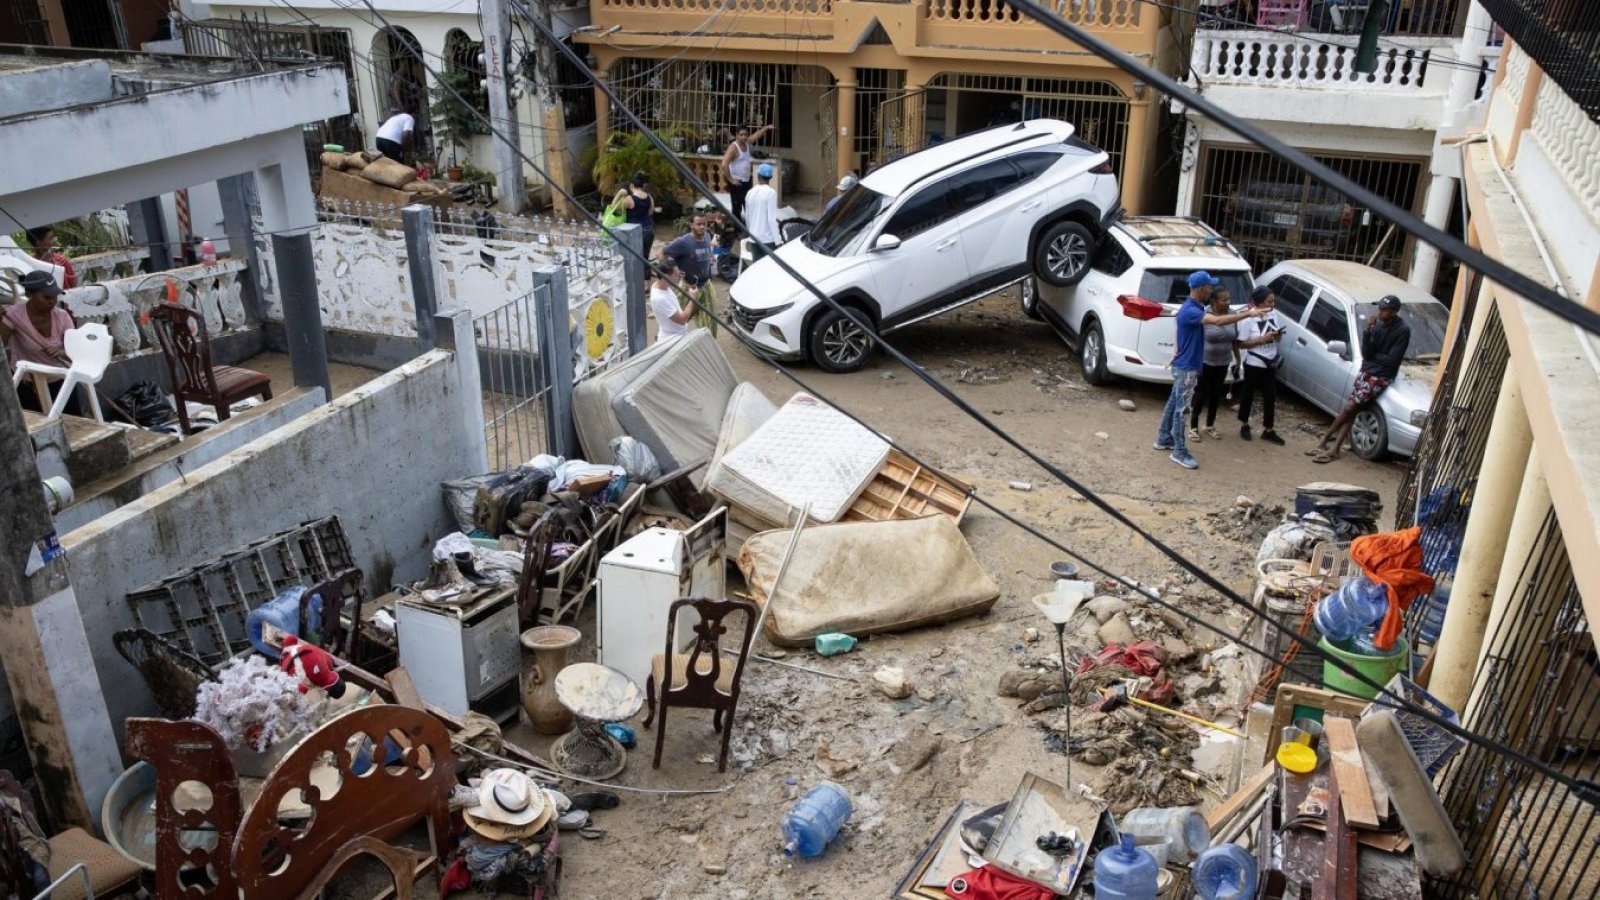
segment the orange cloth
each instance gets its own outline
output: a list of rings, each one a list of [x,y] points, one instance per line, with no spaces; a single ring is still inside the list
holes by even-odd
[[[1402,614],[1418,596],[1430,592],[1434,586],[1434,579],[1419,569],[1423,561],[1423,549],[1420,543],[1423,528],[1419,526],[1400,531],[1362,536],[1352,540],[1349,553],[1369,579],[1388,588],[1389,607],[1378,629],[1373,643],[1378,649],[1388,650],[1394,646],[1402,627]]]

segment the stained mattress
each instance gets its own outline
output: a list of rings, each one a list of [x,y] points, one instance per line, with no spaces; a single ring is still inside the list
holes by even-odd
[[[629,435],[651,447],[664,473],[712,456],[729,399],[740,382],[709,331],[697,329],[669,343],[661,358],[613,394],[610,405],[617,422]]]
[[[798,393],[758,428],[717,460],[706,476],[705,488],[754,519],[779,527],[789,521],[791,512],[811,503],[810,519],[826,524],[838,520],[881,468],[891,448],[883,439],[812,396]]]

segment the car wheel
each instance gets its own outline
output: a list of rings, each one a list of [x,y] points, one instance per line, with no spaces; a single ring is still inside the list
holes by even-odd
[[[1359,409],[1351,423],[1350,440],[1355,453],[1361,458],[1374,461],[1383,460],[1388,454],[1388,427],[1386,417],[1382,410],[1373,405],[1369,404]]]
[[[847,373],[859,370],[870,354],[874,343],[873,334],[850,318],[830,308],[817,317],[810,331],[808,349],[810,358],[819,368],[831,373]]]
[[[1084,380],[1091,385],[1103,385],[1111,379],[1106,367],[1105,347],[1103,333],[1097,321],[1091,321],[1083,328],[1079,342],[1080,367]]]
[[[1060,287],[1075,285],[1088,272],[1094,241],[1093,235],[1087,227],[1074,221],[1061,221],[1047,228],[1042,234],[1035,248],[1034,265],[1036,274],[1049,284]]]
[[[1022,280],[1019,286],[1019,292],[1021,299],[1021,307],[1024,314],[1028,317],[1037,321],[1043,321],[1043,316],[1038,307],[1039,300],[1037,280],[1031,276]]]

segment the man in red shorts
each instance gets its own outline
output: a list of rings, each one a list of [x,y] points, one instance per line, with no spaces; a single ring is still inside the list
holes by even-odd
[[[1409,326],[1399,315],[1401,301],[1393,295],[1386,295],[1377,302],[1378,314],[1368,321],[1361,339],[1361,368],[1356,376],[1353,388],[1344,408],[1333,421],[1315,449],[1307,452],[1318,463],[1327,463],[1339,457],[1357,411],[1363,405],[1375,402],[1398,374],[1411,338]]]

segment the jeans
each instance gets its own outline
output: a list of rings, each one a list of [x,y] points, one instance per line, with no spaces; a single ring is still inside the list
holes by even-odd
[[[1163,411],[1156,443],[1170,446],[1176,455],[1188,455],[1185,433],[1185,420],[1199,377],[1199,370],[1173,368],[1174,380],[1171,392]]]
[[[752,181],[742,181],[730,180],[728,187],[730,201],[729,206],[734,218],[741,223],[744,219],[744,213],[745,199],[752,187]]]
[[[1263,425],[1266,431],[1274,430],[1277,381],[1272,368],[1246,365],[1243,369],[1244,380],[1239,392],[1239,408],[1238,417],[1241,422],[1248,426],[1255,396],[1259,394],[1261,398],[1263,414]]]
[[[1226,392],[1227,365],[1219,365],[1204,364],[1200,374],[1190,418],[1190,428],[1198,429],[1202,405],[1205,410],[1207,427],[1214,427],[1218,407],[1222,397]]]

